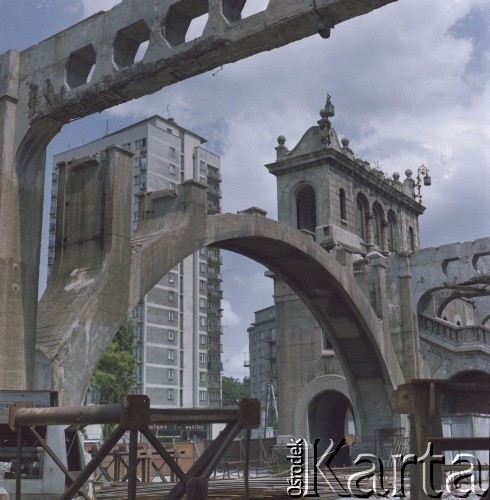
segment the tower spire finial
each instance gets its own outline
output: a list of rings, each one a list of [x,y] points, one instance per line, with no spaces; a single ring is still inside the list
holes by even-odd
[[[333,105],[331,102],[331,95],[327,92],[327,98],[326,102],[325,107],[320,110],[321,119],[317,122],[320,128],[321,132],[321,142],[329,146],[331,142],[331,123],[329,119],[335,115],[335,110]]]

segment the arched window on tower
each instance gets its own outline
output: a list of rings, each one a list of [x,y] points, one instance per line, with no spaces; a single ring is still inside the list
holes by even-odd
[[[416,250],[415,235],[413,227],[410,226],[409,229],[409,247],[412,252]]]
[[[398,226],[396,214],[392,209],[388,213],[388,249],[390,252],[394,252],[398,251]]]
[[[384,219],[384,215],[383,210],[381,206],[377,201],[373,205],[373,213],[374,217],[373,224],[373,233],[374,245],[381,249],[383,245],[383,233],[382,235],[383,229],[382,224]]]
[[[297,216],[297,229],[305,229],[314,233],[317,225],[316,218],[316,198],[314,189],[311,185],[307,185],[298,192],[296,200]]]
[[[367,201],[363,195],[359,194],[356,199],[356,223],[357,233],[363,242],[367,244],[367,226],[366,222],[367,208]]]
[[[347,219],[346,206],[346,195],[345,191],[342,187],[339,191],[339,196],[340,216],[341,220],[345,221]]]

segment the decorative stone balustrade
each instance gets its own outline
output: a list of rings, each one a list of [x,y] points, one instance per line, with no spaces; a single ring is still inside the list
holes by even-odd
[[[429,316],[425,314],[419,314],[419,328],[420,332],[432,337],[445,341],[457,346],[471,345],[478,344],[490,346],[490,328],[480,325],[458,326],[439,318]]]

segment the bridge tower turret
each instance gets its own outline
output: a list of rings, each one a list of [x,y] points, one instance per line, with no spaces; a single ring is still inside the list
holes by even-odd
[[[375,250],[383,254],[391,252],[413,252],[419,248],[419,234],[418,217],[425,209],[417,199],[415,191],[416,185],[411,170],[406,170],[404,182],[400,182],[400,174],[395,172],[390,179],[376,162],[372,164],[355,155],[351,148],[349,139],[344,137],[340,141],[330,119],[336,114],[329,94],[326,103],[320,111],[320,118],[316,125],[307,130],[296,146],[290,150],[286,147],[286,137],[278,136],[277,160],[266,166],[271,173],[277,177],[278,217],[280,221],[312,234],[316,241],[328,250],[340,245],[353,253],[366,254]]]

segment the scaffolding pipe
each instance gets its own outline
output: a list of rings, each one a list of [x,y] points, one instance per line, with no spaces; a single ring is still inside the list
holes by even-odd
[[[67,425],[116,424],[120,423],[124,407],[116,404],[108,404],[106,405],[41,408],[16,408],[11,423],[12,427],[21,426],[56,425]],[[150,409],[149,418],[149,424],[194,423],[227,423],[242,419],[244,411],[238,408],[199,408],[197,413],[195,408],[180,408],[178,409]]]

